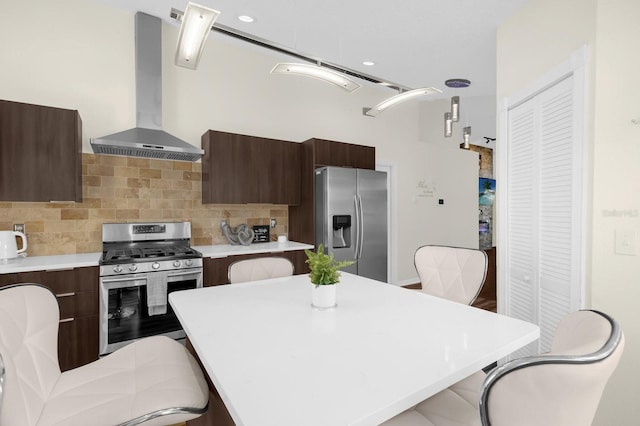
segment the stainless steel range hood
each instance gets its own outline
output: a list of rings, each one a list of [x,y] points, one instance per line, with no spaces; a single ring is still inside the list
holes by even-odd
[[[200,159],[204,151],[162,130],[162,24],[161,19],[139,12],[135,16],[135,59],[136,67],[135,71],[136,93],[136,127],[131,129],[89,140],[94,153],[103,154],[129,156],[186,161],[196,161]]]

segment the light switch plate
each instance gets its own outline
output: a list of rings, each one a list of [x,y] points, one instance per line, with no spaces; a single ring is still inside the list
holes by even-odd
[[[13,226],[13,230],[17,232],[20,232],[25,233],[25,224],[14,224]]]
[[[632,255],[636,255],[636,232],[632,230],[615,230],[615,254]]]

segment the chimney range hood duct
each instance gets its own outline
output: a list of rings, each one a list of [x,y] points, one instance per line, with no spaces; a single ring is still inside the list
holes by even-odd
[[[162,23],[159,18],[139,12],[135,16],[135,59],[136,67],[135,71],[136,93],[136,127],[131,129],[90,140],[93,151],[99,154],[129,156],[186,161],[196,161],[200,159],[204,151],[162,130],[162,65],[161,61]]]

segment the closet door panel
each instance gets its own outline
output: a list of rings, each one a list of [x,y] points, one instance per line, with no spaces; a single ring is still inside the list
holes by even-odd
[[[535,103],[532,99],[511,110],[509,116],[508,176],[507,182],[508,190],[508,272],[507,315],[530,322],[537,322],[538,318],[537,308],[538,300],[535,263],[537,250],[537,245],[535,233],[536,207],[535,199],[537,186],[535,168],[536,151],[534,149],[538,130]],[[515,357],[526,356],[537,352],[537,343],[533,342],[512,355]]]
[[[573,125],[573,78],[567,78],[539,95],[538,106],[541,131],[538,144],[539,156],[539,180],[540,184],[539,197],[539,219],[538,236],[540,249],[539,254],[540,315],[541,324],[540,352],[550,351],[555,329],[562,318],[572,310],[571,301],[571,288],[575,281],[574,258],[577,254],[573,245],[574,239],[579,239],[580,235],[574,235],[572,223],[575,219],[573,207],[576,203],[574,191],[574,177],[575,159],[573,155],[574,138]]]
[[[569,75],[508,110],[507,118],[506,193],[506,269],[505,314],[538,324],[541,336],[539,341],[516,352],[510,358],[536,354],[550,350],[557,325],[567,314],[580,308],[582,280],[582,156],[582,139],[578,130],[583,120],[576,106],[576,84],[573,75]]]

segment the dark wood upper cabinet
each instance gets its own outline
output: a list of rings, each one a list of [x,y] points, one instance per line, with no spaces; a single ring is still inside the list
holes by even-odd
[[[327,140],[317,138],[308,140],[302,143],[300,170],[301,199],[299,204],[289,208],[289,239],[293,241],[315,244],[315,179],[314,170],[319,167],[328,166],[348,167],[375,170],[375,147],[365,146]]]
[[[202,159],[202,203],[232,204],[261,203],[294,205],[300,203],[300,143],[209,130],[202,137],[202,147],[205,153]]]
[[[0,100],[0,201],[82,201],[82,123],[78,111]]]
[[[325,166],[331,166],[348,167],[366,169],[375,169],[375,148],[373,147],[319,139],[312,139],[304,143],[313,144],[314,156],[314,168]]]

